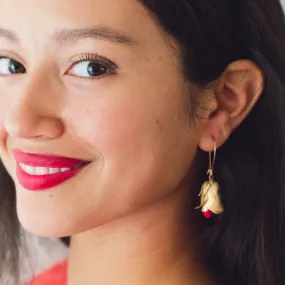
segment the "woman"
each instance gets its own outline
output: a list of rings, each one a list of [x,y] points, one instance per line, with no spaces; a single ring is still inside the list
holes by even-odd
[[[143,1],[123,0],[48,1],[28,0],[1,0],[0,5],[0,100],[1,200],[1,273],[8,269],[12,276],[18,276],[18,246],[20,242],[20,224],[29,232],[42,237],[71,237],[66,272],[68,285],[150,284],[201,285],[225,284],[280,285],[285,283],[284,262],[284,224],[285,92],[285,29],[284,14],[279,0],[215,0],[147,0]]]

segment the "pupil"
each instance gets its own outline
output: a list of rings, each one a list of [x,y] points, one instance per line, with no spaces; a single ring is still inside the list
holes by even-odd
[[[105,73],[106,69],[105,67],[98,63],[92,62],[88,65],[88,74],[91,76],[100,75]]]
[[[13,60],[10,60],[9,65],[9,72],[13,74],[19,73],[23,73],[25,72],[25,68],[18,62]]]

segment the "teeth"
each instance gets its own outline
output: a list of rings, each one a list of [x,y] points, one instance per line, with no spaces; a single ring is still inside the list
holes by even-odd
[[[48,174],[50,174],[59,173],[60,171],[60,169],[58,168],[49,168],[48,170]]]
[[[73,168],[53,168],[39,167],[35,167],[27,165],[20,163],[19,164],[19,165],[26,173],[34,175],[44,175],[51,174],[68,171],[72,169]]]
[[[44,167],[36,167],[32,170],[34,171],[36,175],[42,175],[47,174],[49,173],[49,169]],[[32,168],[31,166],[30,168]]]
[[[68,171],[72,168],[60,168],[60,172],[63,172]]]

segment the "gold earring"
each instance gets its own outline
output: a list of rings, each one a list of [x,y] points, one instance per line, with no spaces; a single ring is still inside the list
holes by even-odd
[[[201,197],[201,201],[200,206],[196,207],[196,209],[202,208],[202,212],[205,217],[209,219],[210,218],[215,214],[220,214],[224,211],[220,196],[219,184],[214,180],[213,172],[214,170],[214,165],[216,157],[216,143],[214,140],[214,151],[213,160],[212,157],[211,152],[209,152],[209,168],[207,172],[209,179],[209,180],[203,183],[199,196]]]

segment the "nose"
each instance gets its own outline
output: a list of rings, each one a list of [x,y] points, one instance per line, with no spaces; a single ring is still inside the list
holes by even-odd
[[[60,117],[57,113],[59,100],[56,93],[56,89],[46,77],[35,75],[20,86],[20,90],[16,95],[16,99],[12,105],[4,118],[4,127],[8,134],[11,136],[23,139],[50,140],[60,137],[64,131],[64,126]],[[24,77],[30,77],[27,73]],[[27,80],[23,80],[24,83]]]

